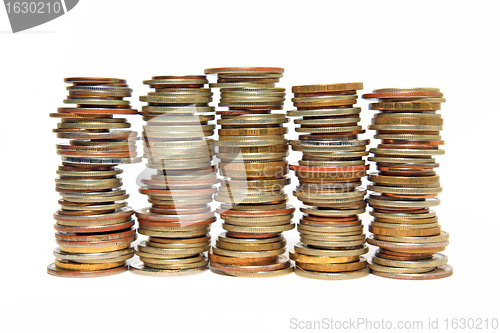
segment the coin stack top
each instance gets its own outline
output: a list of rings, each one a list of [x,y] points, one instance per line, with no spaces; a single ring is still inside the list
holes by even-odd
[[[136,211],[140,234],[149,236],[149,240],[139,243],[136,252],[141,261],[131,264],[132,272],[143,275],[162,276],[188,275],[205,271],[208,263],[205,253],[210,247],[210,226],[216,219],[214,213],[209,206],[216,191],[214,185],[218,182],[214,166],[212,165],[214,124],[214,108],[208,105],[212,100],[212,91],[204,86],[208,81],[204,75],[190,75],[188,76],[157,76],[143,82],[155,90],[145,96],[141,96],[139,100],[149,103],[140,112],[146,122],[143,131],[144,154],[147,159],[148,170],[141,179],[143,185],[138,191],[148,196],[151,207]]]
[[[282,109],[285,96],[285,89],[273,86],[283,75],[284,69],[269,67],[234,67],[232,68],[217,68],[204,70],[208,74],[217,74],[217,82],[210,86],[221,88],[221,97],[219,105],[228,109],[216,111],[220,116],[219,140],[216,144],[217,148],[216,156],[220,159],[219,170],[223,180],[215,199],[222,203],[217,211],[224,221],[223,228],[227,231],[217,237],[216,244],[209,252],[211,271],[225,275],[247,277],[271,277],[291,273],[290,263],[287,258],[281,255],[285,252],[286,242],[281,233],[294,227],[291,221],[295,209],[286,205],[287,197],[283,189],[289,183],[287,162],[288,146],[284,136],[287,129],[282,125],[287,122],[286,115],[271,111]]]
[[[117,164],[138,162],[135,142],[138,138],[137,133],[129,130],[130,125],[125,118],[113,118],[114,115],[138,114],[124,98],[131,96],[132,91],[123,79],[74,77],[66,79],[68,94],[65,104],[75,104],[77,107],[62,107],[50,116],[61,120],[54,131],[59,139],[70,139],[69,143],[57,144],[57,153],[62,157],[62,165],[57,169],[56,189],[61,195],[60,210],[54,213],[56,234],[56,241],[59,246],[54,252],[56,259],[54,263],[48,266],[48,274],[65,277],[87,277],[111,275],[127,270],[126,260],[134,256],[134,250],[129,246],[136,238],[133,218],[133,210],[127,206],[128,194],[120,188],[122,181],[118,176],[123,171],[115,167]]]
[[[370,140],[359,140],[357,135],[365,131],[358,125],[361,108],[355,107],[358,98],[356,91],[363,88],[363,83],[342,83],[338,84],[292,86],[294,94],[293,102],[297,109],[287,112],[290,117],[301,117],[293,121],[300,126],[295,130],[300,133],[299,140],[291,141],[292,149],[303,153],[298,165],[291,166],[299,180],[300,184],[294,192],[295,196],[305,204],[301,209],[304,214],[298,226],[301,241],[290,253],[290,258],[295,261],[295,273],[303,277],[327,280],[336,280],[360,278],[368,275],[367,261],[361,256],[368,251],[362,223],[358,216],[365,211],[364,190],[360,185],[368,167],[362,158],[368,154],[366,147]]]
[[[444,250],[448,243],[449,235],[441,230],[436,213],[431,208],[439,204],[438,194],[442,191],[436,169],[439,165],[433,156],[445,154],[439,146],[444,144],[440,135],[444,120],[437,112],[445,100],[439,88],[388,88],[375,90],[371,93],[363,95],[363,98],[378,100],[370,105],[370,109],[379,111],[374,117],[369,128],[376,131],[375,138],[381,140],[377,147],[370,150],[373,156],[369,157],[370,161],[376,162],[378,172],[369,175],[369,179],[372,183],[368,188],[371,192],[366,202],[374,209],[370,213],[373,217],[369,230],[373,233],[368,239],[368,243],[379,247],[370,264],[371,272],[376,275],[389,278],[412,280],[424,280],[442,278],[452,275],[452,268],[447,264],[448,258],[439,252]]]

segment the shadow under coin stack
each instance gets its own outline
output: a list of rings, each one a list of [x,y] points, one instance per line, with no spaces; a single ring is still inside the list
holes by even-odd
[[[291,141],[292,149],[303,153],[298,165],[291,166],[300,182],[293,194],[305,204],[301,209],[304,214],[297,228],[300,234],[300,241],[290,253],[290,258],[295,261],[295,273],[303,277],[327,280],[339,280],[360,278],[369,275],[366,259],[362,255],[368,252],[362,223],[358,215],[364,212],[366,206],[364,198],[367,191],[359,186],[369,167],[362,158],[368,154],[366,147],[370,140],[359,140],[357,135],[365,131],[358,125],[361,108],[353,106],[358,101],[356,91],[363,88],[363,83],[343,83],[337,84],[292,86],[294,96],[292,100],[297,110],[289,111],[288,115],[294,117],[302,117],[293,121],[301,126],[295,129],[300,133],[298,141]]]
[[[127,206],[128,194],[121,188],[122,182],[118,175],[123,171],[114,166],[122,163],[127,164],[141,161],[137,156],[135,142],[138,138],[137,133],[127,129],[130,125],[125,118],[114,118],[113,115],[122,115],[137,114],[136,110],[131,109],[130,103],[122,98],[131,96],[132,91],[123,79],[93,78],[68,78],[64,81],[70,84],[65,104],[76,104],[76,107],[63,107],[49,116],[62,119],[54,130],[58,138],[70,140],[68,144],[57,144],[57,153],[62,157],[62,165],[57,169],[56,189],[62,198],[59,202],[61,209],[54,214],[56,234],[56,241],[59,246],[54,252],[56,261],[48,266],[48,274],[65,277],[88,277],[112,275],[127,270],[126,260],[134,256],[134,251],[130,245],[136,238],[133,218],[133,210]]]
[[[221,96],[219,106],[229,107],[227,111],[217,111],[221,115],[217,156],[220,160],[219,169],[222,181],[215,199],[222,203],[217,211],[224,221],[222,226],[226,231],[217,238],[216,245],[209,252],[210,265],[213,272],[225,275],[243,277],[271,277],[285,275],[292,271],[290,261],[282,254],[286,252],[286,241],[281,232],[293,229],[292,219],[294,208],[286,205],[287,196],[284,192],[284,187],[289,184],[287,160],[288,146],[284,136],[287,130],[283,125],[288,120],[284,114],[271,113],[272,110],[282,110],[286,89],[274,87],[285,71],[281,68],[258,67],[248,68],[228,68],[206,69],[205,74],[218,74],[217,83],[212,85],[220,88]]]
[[[208,123],[215,119],[214,107],[208,105],[212,100],[212,91],[204,86],[208,81],[204,75],[198,76],[157,76],[143,82],[156,90],[140,98],[148,106],[143,106],[141,114],[146,123],[143,130],[144,155],[147,159],[147,170],[139,177],[143,185],[138,192],[148,196],[151,207],[135,211],[140,226],[138,232],[150,238],[138,245],[136,253],[142,261],[131,264],[131,271],[137,274],[155,276],[177,276],[195,274],[206,270],[208,263],[205,253],[210,247],[210,225],[217,220],[209,205],[216,190],[213,186],[218,183],[215,168],[212,164],[213,140],[209,137],[214,134],[215,125]]]
[[[370,264],[371,272],[375,275],[389,278],[411,280],[425,280],[442,278],[451,276],[453,272],[451,267],[447,265],[447,257],[439,252],[444,250],[448,243],[448,234],[442,231],[435,212],[429,208],[439,204],[437,197],[441,190],[439,179],[434,170],[438,166],[433,156],[445,153],[439,147],[443,142],[440,135],[443,123],[441,116],[435,112],[441,108],[441,103],[446,101],[438,88],[415,88],[411,89],[379,89],[362,97],[368,99],[379,99],[370,105],[370,109],[380,111],[374,116],[370,129],[376,130],[375,138],[380,139],[381,143],[370,151],[374,156],[368,159],[377,163],[378,173],[370,174],[369,179],[373,184],[369,186],[370,194],[366,202],[374,209],[369,213],[374,217],[369,229],[372,233],[367,243],[379,247]]]

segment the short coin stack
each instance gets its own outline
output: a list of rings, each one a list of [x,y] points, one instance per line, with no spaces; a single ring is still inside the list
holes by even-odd
[[[368,243],[379,247],[370,264],[371,272],[376,275],[389,278],[413,280],[424,280],[442,278],[452,275],[452,268],[447,265],[447,257],[439,252],[444,250],[448,243],[448,234],[442,231],[435,212],[429,208],[439,204],[437,197],[441,190],[439,179],[434,170],[438,165],[433,156],[445,153],[439,147],[443,142],[440,135],[443,123],[441,115],[436,112],[441,108],[443,94],[436,88],[413,88],[409,89],[379,89],[362,96],[368,99],[379,99],[370,105],[370,109],[379,111],[373,119],[370,129],[376,130],[375,138],[380,139],[381,143],[370,151],[374,156],[368,159],[377,163],[378,172],[369,175],[371,193],[366,201],[373,209],[370,213],[374,218],[369,228],[373,235],[368,238]]]
[[[283,68],[251,67],[253,68],[227,68],[207,69],[205,73],[218,75],[218,82],[216,86],[221,88],[221,98],[219,106],[229,107],[227,111],[217,111],[221,115],[217,156],[220,160],[219,171],[223,179],[215,200],[222,203],[217,211],[224,220],[223,227],[226,231],[217,238],[216,246],[211,249],[209,255],[211,270],[220,274],[244,277],[269,277],[291,273],[290,261],[282,254],[286,252],[286,241],[281,233],[293,229],[292,219],[294,208],[286,205],[287,197],[283,189],[289,183],[287,162],[288,146],[284,135],[287,129],[282,125],[288,121],[284,114],[271,113],[272,110],[282,110],[286,89],[273,87],[283,74]]]
[[[142,186],[139,192],[148,196],[151,207],[136,211],[139,227],[138,233],[149,236],[148,241],[143,241],[138,245],[136,253],[142,261],[131,264],[131,271],[138,274],[157,276],[172,276],[187,275],[202,272],[207,268],[208,262],[204,252],[208,251],[210,244],[210,225],[216,220],[215,214],[209,206],[216,191],[214,185],[218,182],[212,161],[213,141],[210,137],[214,134],[215,125],[209,122],[215,119],[214,107],[208,105],[212,100],[212,91],[204,86],[208,81],[204,75],[198,76],[157,76],[143,82],[156,90],[140,98],[148,106],[143,106],[141,114],[146,122],[143,133],[144,151],[150,173],[141,178]]]
[[[369,166],[365,164],[363,157],[367,155],[366,147],[370,140],[358,140],[358,134],[365,132],[358,124],[361,109],[353,106],[358,101],[356,91],[363,88],[362,83],[342,83],[336,84],[295,86],[291,88],[294,93],[293,103],[297,110],[289,111],[287,115],[301,118],[295,119],[295,123],[301,125],[295,130],[300,133],[299,140],[291,141],[292,149],[303,153],[298,165],[291,166],[299,179],[300,184],[294,192],[295,196],[305,204],[301,209],[304,214],[298,226],[301,241],[290,253],[290,258],[295,261],[295,273],[303,277],[328,280],[338,280],[359,278],[369,275],[366,259],[360,256],[368,252],[362,223],[358,215],[366,211],[364,198],[366,191],[359,186]]]
[[[243,90],[235,90],[241,92],[251,94],[253,90],[246,90],[249,88],[275,88],[275,84],[283,77],[284,70],[282,68],[270,67],[228,67],[224,68],[213,68],[205,70],[205,74],[217,74],[217,83],[210,83],[210,88],[221,88],[221,94],[226,93],[230,94],[232,90],[226,90],[233,88],[243,88]],[[257,100],[252,101],[250,96],[244,96],[248,99],[239,101],[236,100],[231,103],[231,109],[240,110],[244,110],[248,113],[256,112],[257,113],[265,113],[270,110],[269,105],[277,106],[278,110],[280,105],[279,98],[263,100],[266,95],[265,90],[260,95],[253,95]],[[261,109],[255,105],[248,106],[248,102],[256,102],[258,100],[263,101]],[[228,106],[225,100],[221,100],[219,106]],[[285,90],[282,88],[278,88],[278,92]],[[272,89],[267,92],[270,94],[275,90]],[[243,107],[239,108],[239,103],[243,103]],[[276,94],[278,98],[281,95]],[[284,100],[284,92],[282,96]]]
[[[136,238],[133,218],[133,210],[127,206],[128,194],[121,188],[122,182],[118,176],[123,170],[114,167],[119,164],[139,162],[135,144],[137,133],[129,130],[130,125],[125,118],[113,118],[114,115],[138,114],[131,107],[129,101],[122,99],[131,96],[132,91],[123,79],[99,78],[82,78],[66,78],[65,82],[71,84],[68,88],[68,97],[64,100],[64,104],[76,104],[76,107],[62,107],[50,116],[62,119],[54,130],[58,138],[71,140],[67,143],[57,145],[57,153],[62,157],[62,164],[57,171],[56,188],[62,198],[59,202],[61,209],[54,214],[56,234],[56,241],[59,246],[54,252],[56,258],[55,263],[48,265],[48,273],[55,276],[72,277],[88,277],[112,275],[127,270],[126,260],[135,254],[130,245]]]

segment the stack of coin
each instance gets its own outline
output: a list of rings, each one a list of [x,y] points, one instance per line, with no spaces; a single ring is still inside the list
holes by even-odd
[[[360,185],[368,167],[362,157],[369,155],[365,148],[370,141],[358,139],[358,135],[365,132],[358,123],[361,109],[353,106],[358,101],[356,91],[363,88],[362,83],[341,83],[341,84],[307,85],[292,87],[294,105],[297,109],[286,113],[291,117],[300,117],[293,122],[301,126],[295,129],[300,133],[298,140],[291,141],[292,149],[303,153],[298,165],[291,166],[299,180],[299,185],[293,194],[305,204],[301,209],[304,214],[298,226],[300,241],[290,253],[290,258],[295,261],[295,273],[303,277],[327,280],[336,280],[360,278],[369,275],[366,259],[361,256],[368,252],[362,223],[358,215],[364,212],[366,205],[364,199],[366,192]]]
[[[440,253],[448,244],[448,234],[441,230],[436,213],[430,208],[439,204],[437,197],[441,190],[439,178],[434,169],[439,167],[433,156],[445,153],[438,147],[444,143],[439,135],[444,121],[437,112],[445,101],[439,88],[419,88],[403,89],[391,88],[375,90],[371,93],[362,96],[368,99],[379,99],[370,105],[370,109],[380,111],[374,116],[370,129],[376,130],[375,138],[382,141],[377,147],[370,150],[373,155],[369,160],[376,162],[378,172],[369,175],[369,180],[373,183],[368,187],[371,192],[366,202],[374,209],[370,213],[374,218],[369,228],[373,235],[368,238],[369,244],[379,247],[370,264],[371,272],[379,276],[398,279],[419,280],[437,279],[452,275],[452,268],[447,265],[447,257]]]
[[[217,83],[210,83],[210,87],[223,89],[232,88],[274,88],[276,82],[277,84],[282,77],[284,72],[283,68],[271,67],[228,67],[224,68],[212,68],[205,70],[205,74],[217,74]],[[251,109],[246,103],[242,108],[250,112],[256,107],[253,104]],[[225,102],[221,100],[219,106],[227,106]],[[260,113],[259,109],[254,111]]]
[[[220,159],[219,170],[222,180],[216,198],[221,204],[217,210],[224,222],[222,228],[227,231],[217,238],[215,247],[211,249],[209,255],[211,271],[224,275],[244,277],[269,277],[287,274],[292,271],[289,260],[281,254],[286,253],[286,241],[281,232],[293,229],[292,217],[294,209],[286,204],[287,198],[283,188],[291,181],[287,178],[288,166],[286,159],[288,152],[288,145],[284,136],[287,130],[283,125],[288,120],[283,113],[272,113],[272,110],[282,110],[285,97],[285,89],[274,87],[274,83],[282,77],[284,70],[280,68],[260,67],[206,69],[205,74],[218,74],[218,82],[214,85],[221,88],[221,99],[219,105],[229,109],[216,112],[221,115],[216,155]]]
[[[128,194],[121,188],[122,182],[118,175],[123,172],[115,166],[121,163],[132,163],[141,161],[137,156],[135,142],[138,138],[137,133],[127,129],[132,126],[123,118],[114,118],[113,115],[138,114],[131,107],[129,101],[122,99],[131,96],[132,91],[123,79],[99,78],[66,78],[68,97],[64,100],[64,104],[76,104],[76,107],[62,107],[49,116],[62,119],[54,131],[59,139],[69,139],[69,143],[57,144],[57,153],[62,157],[62,164],[57,171],[56,188],[62,198],[59,202],[61,209],[54,214],[56,234],[56,241],[59,246],[54,252],[56,261],[48,266],[48,273],[55,276],[72,277],[87,277],[111,275],[128,270],[126,261],[135,254],[130,245],[136,238],[133,218],[133,210],[127,206]]]
[[[140,257],[141,261],[131,264],[131,271],[138,274],[157,276],[174,276],[194,274],[206,270],[208,263],[205,253],[210,247],[210,226],[216,219],[209,205],[213,200],[213,195],[216,191],[214,185],[218,182],[212,161],[213,141],[210,137],[214,134],[215,125],[209,122],[215,119],[214,108],[208,105],[212,100],[212,91],[204,86],[208,81],[204,75],[194,76],[157,76],[145,81],[154,91],[139,99],[148,103],[140,112],[146,122],[143,131],[144,155],[147,159],[147,171],[144,177],[140,177],[141,185],[139,192],[148,196],[151,207],[135,211],[140,226],[138,232],[150,238],[138,245],[136,254]]]

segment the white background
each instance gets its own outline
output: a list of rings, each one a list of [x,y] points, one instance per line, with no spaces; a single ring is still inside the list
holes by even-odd
[[[429,318],[439,318],[442,329],[446,318],[490,318],[499,316],[497,244],[499,231],[498,196],[499,85],[498,14],[500,7],[496,1],[194,1],[111,1],[83,0],[69,13],[53,21],[25,32],[12,35],[5,10],[0,9],[0,115],[2,151],[2,298],[1,325],[8,331],[42,330],[81,332],[175,331],[288,332],[291,318],[302,320],[366,318],[370,320],[422,320],[426,324]],[[138,97],[148,91],[141,81],[155,75],[201,74],[204,68],[219,66],[278,66],[287,69],[279,86],[288,88],[287,108],[291,109],[291,85],[363,81],[366,93],[376,88],[432,86],[441,88],[447,100],[442,109],[446,155],[440,158],[439,172],[444,190],[437,210],[442,227],[451,234],[451,243],[445,252],[456,273],[449,279],[417,282],[392,280],[370,276],[360,280],[333,282],[304,279],[294,275],[270,279],[237,279],[206,273],[196,276],[176,278],[149,278],[126,273],[111,277],[92,279],[64,279],[46,275],[46,265],[53,261],[52,251],[55,247],[52,213],[58,209],[54,180],[60,160],[55,152],[56,137],[51,131],[58,121],[47,116],[63,103],[66,93],[63,77],[72,76],[125,77],[134,90],[133,105],[140,108]],[[147,206],[146,198],[138,193],[135,178],[144,165],[124,166],[125,189],[131,194],[130,205],[135,208]],[[372,115],[367,102],[361,100],[363,124],[367,126]],[[285,234],[291,247],[298,241],[298,232],[294,230]],[[141,119],[137,115],[132,120],[134,129],[140,130]],[[214,238],[221,230],[219,220],[211,231]],[[370,218],[364,215],[363,222],[368,226]],[[299,158],[294,153],[291,163]]]

